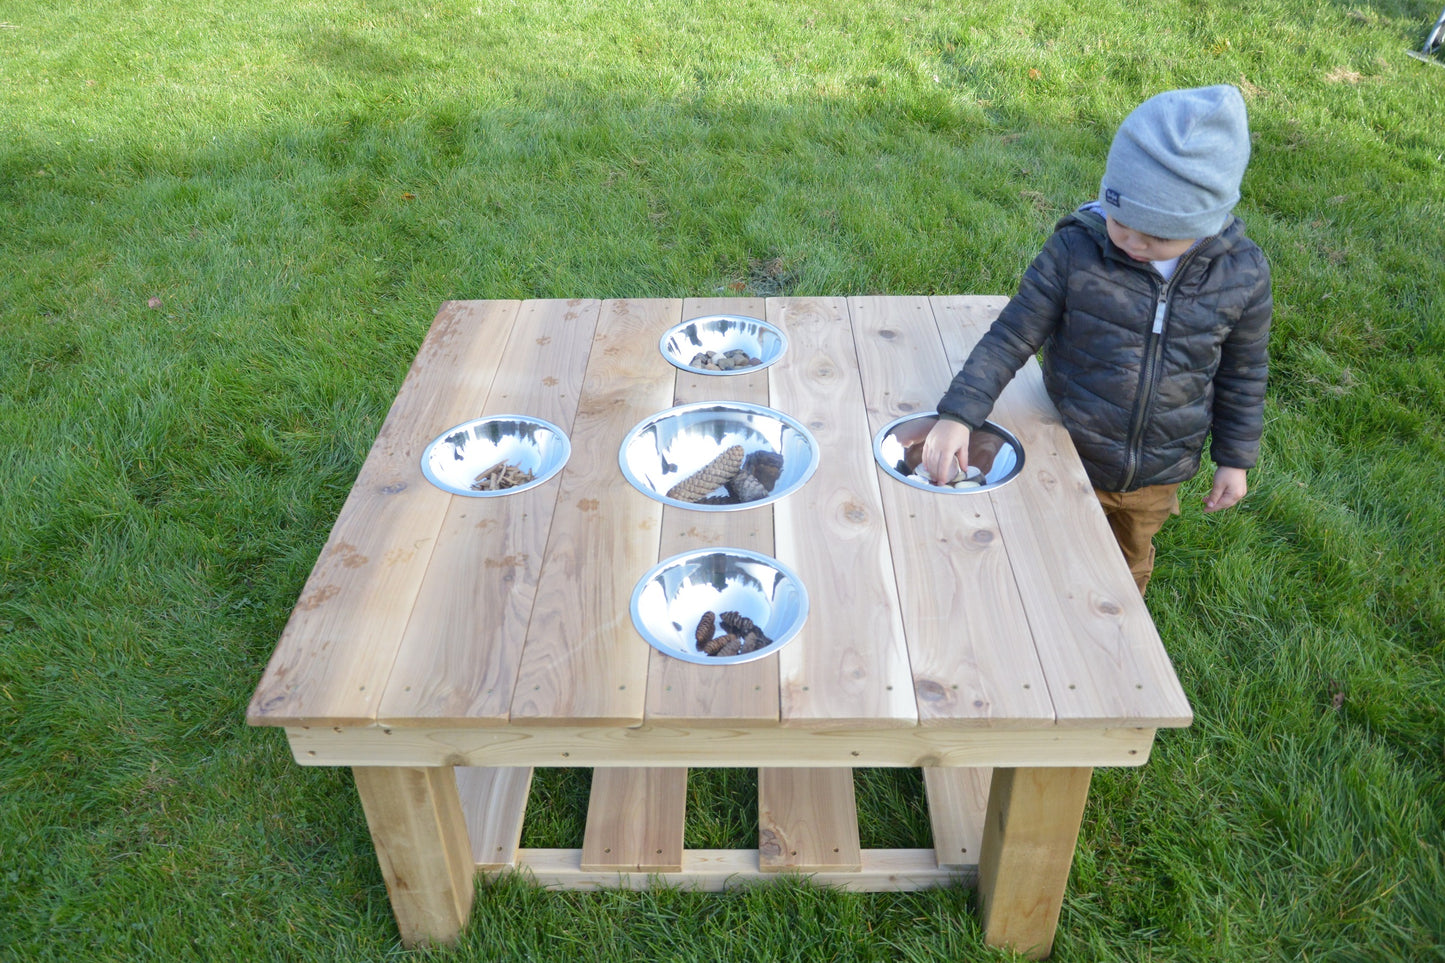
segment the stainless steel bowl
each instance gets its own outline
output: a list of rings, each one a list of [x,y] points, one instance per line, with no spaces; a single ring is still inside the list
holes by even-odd
[[[892,477],[911,486],[941,494],[969,494],[995,489],[1009,482],[1021,472],[1024,461],[1024,450],[1017,438],[1004,428],[992,422],[986,422],[970,435],[968,458],[970,468],[978,471],[972,477],[977,483],[975,487],[958,488],[936,485],[912,474],[919,461],[924,440],[938,418],[937,411],[903,416],[885,425],[874,438],[873,447],[876,461]]]
[[[774,409],[745,403],[701,402],[671,408],[642,421],[626,435],[619,450],[619,463],[625,477],[639,491],[670,506],[703,511],[728,511],[750,509],[775,502],[801,487],[816,471],[819,455],[817,441],[800,422]],[[765,452],[781,458],[779,473],[765,497],[737,503],[696,503],[678,499],[667,495],[679,482],[689,479],[733,445],[742,446],[746,457]],[[715,489],[717,496],[726,495],[725,489]]]
[[[683,553],[660,562],[638,582],[631,599],[631,616],[638,631],[653,647],[670,656],[701,665],[727,665],[759,659],[776,652],[796,636],[808,616],[809,604],[806,590],[796,575],[775,559],[742,549],[720,548]],[[697,647],[697,626],[707,611],[717,616],[734,611],[752,620],[771,643],[745,654],[708,656]]]
[[[422,455],[421,466],[425,477],[439,488],[454,494],[472,497],[496,497],[515,494],[540,485],[560,471],[570,456],[570,442],[561,428],[540,419],[510,414],[483,417],[455,426],[431,442]],[[472,488],[478,477],[501,463],[534,475],[531,480],[495,491],[479,491]]]
[[[671,328],[662,336],[659,346],[664,357],[677,368],[700,375],[721,375],[742,374],[761,370],[775,363],[787,350],[787,338],[781,329],[761,319],[731,315],[714,315],[686,321]],[[743,351],[760,362],[726,371],[716,371],[691,364],[698,354],[712,351],[721,354],[735,350]]]

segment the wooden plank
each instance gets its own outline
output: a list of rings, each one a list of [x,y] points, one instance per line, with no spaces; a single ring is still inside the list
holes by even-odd
[[[1050,954],[1092,774],[1091,768],[1062,768],[996,769],[993,774],[979,865],[979,901],[981,921],[987,944],[1012,948],[1029,959],[1044,959]]]
[[[841,299],[769,299],[767,318],[789,332],[789,352],[769,370],[773,405],[806,425],[821,448],[819,467],[804,489],[775,504],[775,556],[795,570],[810,595],[810,613],[798,637],[779,653],[782,726],[915,726],[918,718],[879,489],[845,301]]]
[[[1004,391],[995,408],[996,420],[1017,434],[1025,449],[1025,469],[1016,482],[990,493],[1032,629],[1059,725],[1097,725],[1101,722],[1157,727],[1183,727],[1192,722],[1192,713],[1156,629],[1121,556],[1057,410],[1047,396],[1038,364],[1031,359]],[[997,300],[948,298],[935,301],[950,358],[959,366],[996,312]]]
[[[503,724],[508,720],[517,670],[532,610],[542,558],[561,483],[560,477],[512,496],[493,498],[452,497],[434,549],[428,577],[423,581],[381,704],[379,720],[393,724],[435,721],[458,725]],[[509,340],[490,349],[500,354],[500,367],[487,398],[474,415],[525,414],[553,423],[570,436],[585,369],[600,312],[600,301],[526,301]]]
[[[519,847],[533,771],[530,767],[456,767],[455,774],[474,861],[479,869],[492,869],[513,865]]]
[[[921,725],[1039,726],[1053,724],[1054,711],[992,504],[985,495],[944,495],[913,488],[876,469],[882,494]],[[952,377],[928,298],[851,298],[849,303],[872,439],[890,421],[908,414],[933,410]]]
[[[940,866],[964,866],[978,863],[992,769],[985,767],[951,768],[924,767],[923,774],[936,856]]]
[[[764,873],[861,871],[862,865],[852,768],[760,768],[759,773],[759,868]]]
[[[865,728],[853,729],[670,727],[573,727],[541,724],[523,727],[438,729],[369,727],[299,727],[286,730],[295,760],[304,765],[636,766],[803,767],[1063,765],[1138,766],[1149,760],[1155,730],[1132,728],[961,729],[949,727]]]
[[[778,661],[775,656],[736,665],[709,666],[690,663],[653,651],[650,658],[646,719],[658,723],[719,726],[775,724],[778,718]],[[716,512],[691,511],[667,506],[663,512],[660,558],[707,546],[743,548],[770,556],[774,551],[772,507],[768,506],[744,511]],[[682,404],[704,401],[736,401],[765,405],[769,402],[766,372],[724,376],[704,376],[678,370],[673,403]],[[763,318],[766,306],[761,299],[689,299],[683,303],[683,320],[719,313]]]
[[[573,453],[562,479],[512,703],[512,719],[549,724],[639,725],[644,715],[649,647],[632,625],[629,606],[634,583],[657,561],[662,504],[634,489],[621,473],[617,455],[622,438],[641,420],[669,406],[672,396],[671,366],[656,348],[662,332],[679,318],[681,303],[673,300],[604,301],[573,430]]]
[[[505,342],[519,308],[519,301],[447,303],[442,306],[397,396],[311,574],[248,708],[247,720],[251,725],[358,724],[375,718],[379,702],[451,496],[427,482],[420,469],[421,452],[436,435],[476,414],[488,392],[500,358],[494,346]]]
[[[475,869],[455,779],[450,767],[420,768],[381,768],[359,767],[354,770],[355,781],[403,943],[410,948],[427,943],[455,943],[469,916],[473,898]]]
[[[581,849],[523,849],[515,867],[487,874],[494,877],[509,872],[518,872],[537,885],[553,890],[584,890],[623,889],[641,891],[658,886],[700,892],[720,892],[746,886],[777,882],[778,874],[760,872],[758,850],[684,850],[681,872],[664,874],[619,873],[615,870],[586,871],[581,868]],[[939,868],[930,849],[862,849],[860,870],[811,873],[809,878],[814,884],[851,892],[894,892],[915,891],[949,885],[974,885],[977,867]]]
[[[687,784],[686,768],[604,768],[595,770],[593,776],[580,867],[586,871],[608,870],[630,872],[681,872]]]
[[[776,725],[778,718],[778,657],[773,655],[750,662],[728,665],[703,665],[690,663],[653,651],[650,657],[646,719],[655,724],[713,727]],[[663,512],[663,533],[659,556],[663,558],[707,545],[742,548],[770,555],[773,549],[772,512],[770,507],[738,512],[714,513],[689,512],[669,506]]]

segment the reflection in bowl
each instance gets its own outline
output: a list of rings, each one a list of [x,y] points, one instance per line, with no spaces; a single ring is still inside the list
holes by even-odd
[[[639,581],[631,597],[631,615],[637,630],[653,647],[670,656],[698,664],[723,665],[750,661],[774,653],[795,636],[808,616],[808,596],[797,576],[775,559],[742,549],[723,548],[699,550],[677,555],[658,564]],[[703,651],[701,635],[722,635],[737,625],[739,619],[751,624],[765,643],[750,651],[711,655]],[[699,632],[699,622],[707,629],[709,622],[716,624],[716,631]]]
[[[498,415],[479,418],[454,427],[430,443],[423,453],[421,464],[424,476],[439,488],[452,493],[472,497],[494,497],[517,493],[540,485],[560,471],[570,456],[570,442],[560,428],[543,420],[520,415]]]
[[[695,374],[712,375],[742,374],[763,369],[776,362],[786,352],[787,340],[781,329],[761,319],[730,315],[713,315],[684,322],[669,329],[660,340],[659,348],[666,359],[676,367]]]
[[[929,432],[938,420],[937,411],[904,416],[884,426],[874,438],[875,461],[892,477],[910,485],[940,494],[972,493],[994,489],[1015,478],[1022,469],[1024,457],[1022,445],[1009,431],[992,422],[987,422],[969,434],[968,471],[942,485],[932,484],[920,467],[923,444]]]
[[[772,503],[801,487],[816,470],[819,450],[813,436],[796,420],[771,408],[743,403],[702,402],[676,407],[656,414],[633,428],[623,440],[618,457],[623,474],[636,489],[667,505],[705,511],[723,511],[753,508]]]

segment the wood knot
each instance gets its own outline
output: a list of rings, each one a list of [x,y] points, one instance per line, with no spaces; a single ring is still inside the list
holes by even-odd
[[[869,515],[867,509],[863,506],[855,502],[849,501],[843,505],[842,511],[845,518],[849,521],[858,524],[862,524],[868,521]]]
[[[972,541],[985,546],[994,540],[994,532],[987,530],[978,530],[971,535]]]
[[[929,679],[915,680],[915,689],[918,698],[927,702],[936,703],[945,701],[948,697],[948,690],[938,682]]]
[[[878,333],[880,338],[886,341],[891,341],[895,339],[897,335],[896,331],[889,329],[881,329]]]

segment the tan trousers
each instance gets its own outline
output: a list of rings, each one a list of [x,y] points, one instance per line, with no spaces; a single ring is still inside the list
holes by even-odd
[[[1179,483],[1146,487],[1127,493],[1094,490],[1142,596],[1145,592],[1153,571],[1155,552],[1152,540],[1170,516],[1181,513],[1178,498]]]

